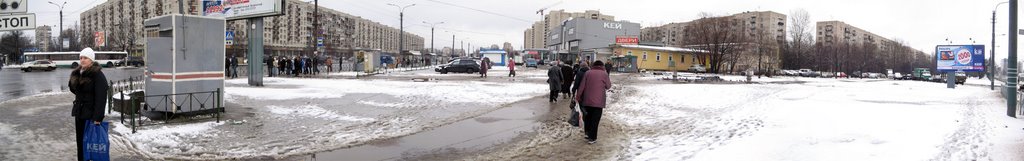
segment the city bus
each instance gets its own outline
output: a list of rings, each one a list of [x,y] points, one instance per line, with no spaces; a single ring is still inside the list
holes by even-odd
[[[79,52],[26,52],[24,55],[26,62],[37,60],[41,60],[45,59],[53,62],[59,67],[67,67],[74,68],[79,65]],[[112,67],[120,64],[126,60],[127,56],[127,52],[109,51],[95,51],[96,62],[104,67]]]

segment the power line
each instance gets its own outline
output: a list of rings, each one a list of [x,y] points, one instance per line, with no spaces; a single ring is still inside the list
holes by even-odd
[[[436,0],[426,0],[433,2],[451,6],[472,10],[484,13],[495,15],[508,18],[525,22],[529,23],[533,23],[531,21],[524,19],[506,15],[501,14],[484,10],[474,8],[458,5],[445,2],[443,2]]]
[[[79,9],[70,13],[73,13],[71,14],[78,13],[83,10],[87,8],[89,8],[99,0],[93,0],[93,1]]]
[[[434,27],[434,28],[448,31],[455,32],[465,33],[476,34],[484,35],[497,36],[506,36],[505,34],[493,33],[480,32],[470,31],[463,30],[450,28],[440,27]],[[431,27],[429,25],[419,24],[415,24],[415,26],[420,27],[424,27],[428,29]]]

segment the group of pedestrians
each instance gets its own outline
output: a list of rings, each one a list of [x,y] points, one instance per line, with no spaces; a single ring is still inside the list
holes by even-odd
[[[327,56],[270,56],[264,59],[260,65],[266,65],[266,73],[268,77],[282,76],[286,76],[290,75],[295,77],[317,75],[321,74],[322,71],[327,72],[334,72],[333,64],[337,63],[341,65],[342,58],[334,59]],[[225,59],[225,76],[230,79],[233,78],[237,78],[239,73],[238,69],[239,63],[239,59],[232,54]]]
[[[297,77],[301,76],[316,75],[320,74],[321,69],[327,69],[327,72],[333,71],[333,59],[328,57],[316,56],[294,56],[290,57],[284,56],[277,56],[266,60],[268,68],[272,69],[276,68],[279,75],[291,75]],[[273,77],[273,72],[269,72],[271,77]]]
[[[556,61],[552,63],[552,67],[548,71],[548,78],[547,82],[550,89],[549,102],[557,102],[560,94],[566,99],[568,98],[572,100],[572,104],[581,106],[580,111],[576,111],[582,114],[583,126],[587,141],[590,144],[596,143],[597,137],[597,132],[603,109],[606,105],[607,92],[611,87],[612,84],[609,77],[609,73],[606,69],[605,63],[601,61],[596,61],[592,63],[584,61],[579,64],[574,65],[570,62],[561,63]]]

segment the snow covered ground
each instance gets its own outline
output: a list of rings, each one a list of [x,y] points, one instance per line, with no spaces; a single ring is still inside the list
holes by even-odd
[[[227,80],[226,100],[254,109],[255,116],[240,126],[256,124],[267,128],[257,131],[268,134],[243,136],[251,138],[235,143],[229,143],[233,148],[216,149],[209,152],[223,154],[217,157],[198,157],[205,159],[268,157],[274,158],[311,153],[356,145],[370,141],[390,138],[407,135],[498,109],[506,104],[539,96],[547,92],[544,84],[528,83],[461,81],[439,81],[423,82],[379,80],[317,79],[285,78],[264,78],[266,87],[247,87],[245,79]],[[247,132],[242,130],[227,133]],[[195,139],[181,139],[187,142]]]
[[[626,153],[619,159],[646,160],[1020,160],[1024,158],[1020,149],[1024,148],[1024,120],[1005,117],[1005,104],[994,90],[973,86],[962,86],[956,89],[947,89],[944,84],[927,82],[856,79],[834,79],[794,78],[807,83],[800,84],[705,85],[689,84],[632,85],[635,95],[610,106],[606,111],[609,118],[621,121],[630,139]]]
[[[754,78],[755,84],[683,84],[655,83],[656,77],[614,74],[617,80],[601,125],[601,137],[596,145],[586,145],[579,136],[581,130],[565,125],[563,113],[556,113],[534,134],[521,134],[521,141],[479,154],[479,160],[980,160],[1024,160],[1024,120],[1005,117],[1005,103],[996,91],[989,90],[986,80],[972,79],[955,89],[948,89],[941,83],[871,79],[828,79],[789,77]],[[110,113],[112,158],[126,160],[272,160],[361,145],[413,134],[477,116],[525,100],[547,96],[547,86],[540,81],[525,82],[505,81],[503,67],[495,67],[495,78],[485,79],[465,74],[437,77],[465,77],[469,78],[418,82],[401,79],[358,79],[264,78],[265,87],[248,87],[246,79],[229,79],[225,90],[229,108],[224,121],[218,123],[209,118],[143,126],[135,133],[114,119],[120,114]],[[9,146],[0,146],[0,160],[70,160],[74,153],[73,129],[70,117],[55,114],[69,114],[72,95],[66,92],[55,92],[0,102],[0,113],[9,113],[11,117],[0,117],[0,144]],[[546,68],[520,70],[520,77],[546,79]],[[394,76],[432,77],[433,71],[396,72]],[[746,77],[725,75],[724,80],[745,80]],[[563,101],[550,106],[564,107],[568,104]],[[552,111],[568,111],[561,108]]]

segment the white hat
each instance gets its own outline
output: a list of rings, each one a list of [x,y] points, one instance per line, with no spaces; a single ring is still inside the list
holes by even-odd
[[[88,48],[83,49],[80,53],[80,57],[86,57],[90,59],[91,60],[96,60],[95,57],[95,53],[92,49],[87,47]]]

